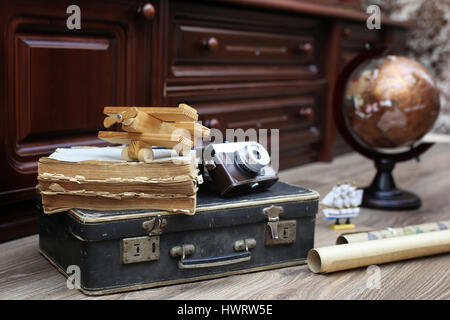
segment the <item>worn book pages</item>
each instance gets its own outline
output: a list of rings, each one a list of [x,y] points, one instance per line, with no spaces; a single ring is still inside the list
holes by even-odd
[[[127,162],[121,159],[122,147],[77,147],[57,149],[52,155],[40,159],[38,163],[38,178],[44,213],[52,213],[64,211],[73,208],[100,210],[145,209],[158,209],[193,214],[195,210],[195,200],[198,184],[202,182],[202,178],[199,174],[194,150],[188,156],[178,156],[175,151],[164,149],[154,149],[155,160],[150,163],[136,162]]]
[[[122,146],[115,147],[81,147],[61,148],[57,148],[48,158],[61,161],[73,162],[88,161],[104,161],[125,162],[121,157]],[[172,159],[176,159],[177,162],[191,162],[191,158],[195,156],[193,150],[190,156],[179,156],[174,150],[168,149],[157,149],[153,149],[155,162],[166,162]]]
[[[47,191],[41,191],[43,208],[45,213],[50,214],[67,211],[74,208],[103,211],[112,210],[155,209],[184,214],[191,215],[195,214],[196,200],[196,196],[189,196],[183,195],[171,197],[158,197],[157,195],[139,194],[111,194],[105,193],[101,195],[95,194],[71,193],[64,193],[60,194]]]

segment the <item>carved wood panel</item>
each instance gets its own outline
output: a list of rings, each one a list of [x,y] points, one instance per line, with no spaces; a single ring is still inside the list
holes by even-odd
[[[16,34],[15,74],[17,78],[16,95],[15,112],[16,133],[14,138],[15,148],[15,154],[19,160],[24,156],[45,154],[52,151],[57,145],[66,144],[75,144],[76,140],[88,144],[97,144],[95,137],[97,132],[101,127],[103,118],[102,113],[104,105],[124,102],[124,87],[120,80],[124,75],[124,71],[121,67],[123,54],[120,50],[124,45],[119,43],[124,40],[104,37],[44,35],[28,34]],[[42,146],[38,151],[34,145]]]
[[[80,0],[82,19],[80,30],[69,30],[66,25],[66,7],[64,3],[43,8],[33,1],[22,0],[16,6],[6,5],[0,19],[0,27],[5,31],[1,57],[5,67],[5,80],[0,87],[0,112],[1,132],[3,143],[0,158],[2,177],[0,181],[0,204],[18,199],[29,198],[35,194],[37,162],[39,157],[48,155],[58,147],[82,145],[104,145],[103,141],[97,138],[97,132],[102,128],[103,118],[102,110],[105,105],[151,104],[151,88],[143,89],[151,82],[153,61],[150,53],[152,42],[152,24],[138,14],[139,2],[92,3]]]

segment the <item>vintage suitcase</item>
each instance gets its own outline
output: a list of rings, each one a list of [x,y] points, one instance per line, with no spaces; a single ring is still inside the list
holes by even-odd
[[[68,277],[78,267],[80,290],[87,294],[97,295],[214,278],[231,275],[295,265],[304,263],[308,252],[313,247],[315,219],[319,196],[317,192],[278,182],[266,191],[225,199],[217,196],[211,191],[198,192],[196,215],[191,216],[152,210],[112,211],[103,212],[77,209],[67,212],[48,215],[41,213],[39,243],[41,253],[61,272]]]

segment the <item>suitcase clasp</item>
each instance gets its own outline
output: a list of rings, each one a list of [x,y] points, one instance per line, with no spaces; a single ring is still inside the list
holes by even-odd
[[[183,261],[185,259],[186,255],[190,255],[194,253],[195,251],[195,246],[191,244],[187,244],[180,246],[176,246],[172,248],[171,247],[170,254],[173,258],[174,257],[180,256],[182,259]]]
[[[161,217],[161,214],[156,217],[151,219],[151,220],[143,222],[142,227],[147,230],[149,236],[161,235],[162,234],[162,230],[167,224],[167,220]]]
[[[266,246],[286,244],[294,243],[296,239],[296,220],[286,220],[280,221],[280,214],[284,211],[282,207],[278,206],[271,205],[271,206],[263,209],[263,213],[267,218],[267,222],[265,228],[265,240],[264,242]]]
[[[269,227],[271,231],[271,235],[274,240],[279,239],[278,230],[279,215],[283,212],[283,208],[279,206],[277,206],[271,205],[270,207],[266,208],[263,209],[263,213],[267,218],[268,222],[267,224]]]
[[[248,251],[256,247],[256,240],[253,238],[247,238],[249,239],[239,240],[235,241],[234,245],[233,247],[235,251]]]

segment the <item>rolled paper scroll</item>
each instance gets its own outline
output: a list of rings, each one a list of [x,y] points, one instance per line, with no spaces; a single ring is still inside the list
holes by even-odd
[[[313,273],[327,273],[372,265],[421,257],[450,252],[450,230],[416,234],[408,236],[345,244],[331,246],[313,249],[309,251],[307,259],[309,268]]]
[[[343,234],[338,237],[336,241],[336,244],[354,243],[359,242],[375,240],[395,237],[431,232],[445,230],[450,230],[450,220],[446,221],[442,221],[430,223],[394,228],[390,227],[380,230]]]

